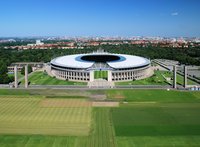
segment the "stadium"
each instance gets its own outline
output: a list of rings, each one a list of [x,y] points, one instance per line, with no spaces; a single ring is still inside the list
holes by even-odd
[[[153,74],[153,70],[151,68],[151,64],[150,60],[147,59],[142,57],[123,54],[113,54],[105,52],[94,52],[94,53],[70,55],[58,57],[50,61],[51,69],[51,74],[54,76],[59,79],[73,81],[84,81],[86,82],[90,81],[94,81],[94,72],[99,71],[107,71],[107,76],[106,80],[109,81],[129,81],[147,78]]]

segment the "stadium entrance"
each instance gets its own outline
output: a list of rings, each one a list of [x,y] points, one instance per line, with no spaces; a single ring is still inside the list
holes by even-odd
[[[108,71],[102,70],[97,70],[99,71],[94,71],[94,79],[103,79],[108,80]]]

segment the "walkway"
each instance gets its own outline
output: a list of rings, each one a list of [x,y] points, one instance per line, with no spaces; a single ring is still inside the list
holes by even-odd
[[[88,82],[88,87],[91,88],[110,88],[114,87],[114,82],[108,82],[107,80],[103,79],[95,79],[94,81],[90,82]]]

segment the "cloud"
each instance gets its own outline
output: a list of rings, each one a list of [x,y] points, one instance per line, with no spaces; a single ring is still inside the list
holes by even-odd
[[[178,16],[180,14],[178,12],[175,12],[171,13],[171,16]]]

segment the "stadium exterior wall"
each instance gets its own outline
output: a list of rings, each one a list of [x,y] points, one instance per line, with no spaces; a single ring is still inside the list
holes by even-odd
[[[119,81],[117,82],[123,81],[127,81],[143,79],[149,77],[153,75],[153,71],[150,65],[149,65],[146,67],[141,68],[137,69],[127,70],[122,70],[108,71],[108,81]],[[82,81],[86,82],[93,81],[94,79],[94,71],[75,70],[67,70],[56,68],[51,68],[51,71],[53,75],[57,78],[62,80],[77,81]]]

